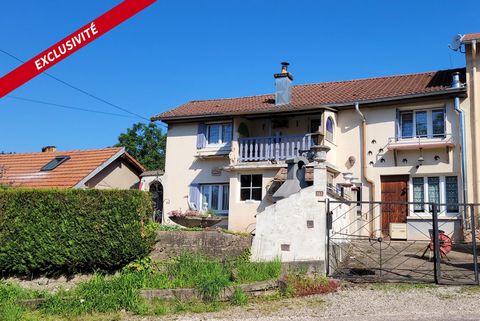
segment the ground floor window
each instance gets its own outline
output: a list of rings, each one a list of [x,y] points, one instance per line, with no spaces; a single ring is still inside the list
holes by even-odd
[[[429,176],[427,177],[413,177],[411,182],[412,186],[412,202],[421,202],[446,203],[448,206],[441,206],[439,212],[458,213],[458,178],[455,176]],[[423,204],[413,204],[413,212],[432,212],[433,210],[432,206],[428,206],[428,208]]]
[[[203,211],[206,211],[210,209],[215,211],[218,215],[227,215],[229,208],[229,184],[203,184],[200,189],[202,202],[201,206]]]
[[[241,183],[240,200],[243,201],[253,200],[260,201],[262,198],[262,174],[256,174],[254,175],[241,175],[240,178]]]

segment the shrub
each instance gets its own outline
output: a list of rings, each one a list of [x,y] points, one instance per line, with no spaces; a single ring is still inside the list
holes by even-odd
[[[147,193],[131,190],[40,190],[18,189],[0,189],[0,269],[5,274],[53,274],[83,272],[97,270],[113,270],[133,260],[147,255],[155,237],[144,230],[144,222],[152,212],[151,201]]]

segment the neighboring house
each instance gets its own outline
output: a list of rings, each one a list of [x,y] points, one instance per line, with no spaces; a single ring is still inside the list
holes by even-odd
[[[164,172],[161,170],[156,170],[152,171],[145,171],[140,175],[141,179],[139,186],[139,189],[146,192],[150,192],[152,195],[152,200],[154,211],[154,220],[161,222],[163,211],[163,204],[164,200],[163,195],[164,188],[163,187],[163,178]]]
[[[253,231],[257,214],[273,203],[272,194],[280,181],[285,179],[285,160],[308,150],[312,144],[310,133],[318,131],[324,133],[324,144],[332,148],[327,155],[328,187],[341,198],[346,191],[342,186],[352,180],[359,187],[357,193],[347,193],[359,200],[372,201],[432,201],[444,203],[480,202],[478,166],[480,140],[473,139],[480,126],[480,107],[475,94],[479,63],[475,53],[475,39],[480,39],[480,34],[464,36],[468,67],[462,68],[393,76],[292,86],[293,79],[285,64],[280,73],[274,75],[276,85],[274,94],[235,98],[192,101],[151,118],[168,123],[169,128],[167,140],[166,169],[163,179],[165,190],[165,212],[193,207],[203,210],[211,208],[228,219],[228,228],[237,231]],[[379,218],[373,229],[385,229],[392,221],[405,223],[430,210],[427,206],[411,205],[409,209],[389,216],[391,221]],[[441,207],[441,218],[455,222],[459,215],[459,207],[453,205]],[[307,183],[312,180],[312,172],[307,169]],[[464,114],[465,123],[461,125],[459,110]],[[465,142],[461,143],[463,130]],[[465,167],[463,176],[462,163]]]
[[[144,170],[143,166],[139,163],[121,147],[90,150],[58,151],[52,145],[42,149],[41,153],[4,154],[0,154],[0,165],[3,169],[3,175],[0,175],[0,185],[5,185],[13,187],[40,188],[85,188],[108,189],[127,189],[138,188],[141,174]]]

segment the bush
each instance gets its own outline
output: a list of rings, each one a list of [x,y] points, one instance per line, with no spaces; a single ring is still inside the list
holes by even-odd
[[[146,193],[132,190],[40,190],[18,189],[0,189],[0,269],[5,274],[18,274],[22,275],[39,274],[54,274],[84,272],[96,270],[110,271],[148,254],[154,239],[153,233],[144,230],[144,222],[152,211],[150,196]]]

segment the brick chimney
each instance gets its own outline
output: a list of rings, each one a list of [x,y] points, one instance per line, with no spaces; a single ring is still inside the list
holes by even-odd
[[[42,151],[43,153],[56,152],[57,149],[56,146],[44,146],[46,147],[42,147]]]
[[[291,100],[292,90],[292,85],[293,77],[288,71],[289,62],[281,62],[282,68],[281,73],[274,74],[275,82],[275,105],[283,105],[290,104]]]

